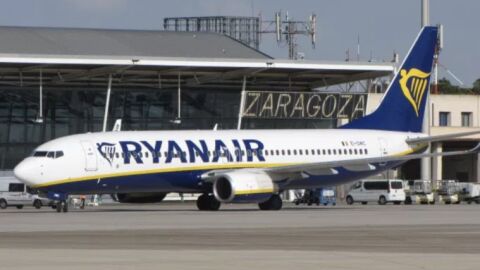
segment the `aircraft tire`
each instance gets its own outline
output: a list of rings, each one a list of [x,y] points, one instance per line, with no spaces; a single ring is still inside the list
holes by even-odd
[[[63,209],[62,204],[61,202],[57,202],[56,204],[56,208],[55,208],[58,213],[62,212]]]
[[[274,194],[266,201],[262,203],[259,203],[259,206],[260,210],[279,210],[281,209],[283,204],[282,200],[279,195],[275,194]]]
[[[19,209],[23,209],[24,206],[22,205],[17,205],[16,208]]]
[[[199,196],[197,200],[197,208],[202,211],[215,211],[219,210],[221,203],[217,200],[216,200],[214,196],[206,194],[202,194],[204,195]]]
[[[69,207],[67,202],[66,201],[62,201],[62,208],[64,209],[62,209],[64,213],[67,213],[69,211]]]

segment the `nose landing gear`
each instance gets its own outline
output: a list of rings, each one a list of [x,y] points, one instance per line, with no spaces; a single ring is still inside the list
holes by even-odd
[[[57,213],[64,212],[64,213],[68,212],[69,208],[69,198],[68,194],[64,193],[56,192],[50,192],[50,190],[47,194],[47,198],[54,201],[55,202],[52,208],[56,209]]]

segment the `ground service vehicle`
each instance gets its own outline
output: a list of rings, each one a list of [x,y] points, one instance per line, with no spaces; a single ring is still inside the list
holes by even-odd
[[[8,207],[15,207],[21,210],[25,206],[33,206],[38,209],[39,209],[43,206],[47,205],[51,205],[51,201],[45,198],[42,198],[35,194],[33,194],[32,190],[23,183],[8,183],[8,191],[0,192],[0,209],[5,209]]]
[[[459,189],[459,199],[460,201],[464,201],[470,204],[470,203],[474,202],[478,204],[480,204],[480,184],[476,183],[458,183]]]
[[[346,200],[347,204],[352,204],[355,202],[361,202],[362,204],[366,204],[369,202],[378,202],[378,204],[383,205],[389,202],[396,204],[400,204],[400,203],[405,201],[405,194],[402,180],[392,180],[380,179],[378,180],[362,180],[356,183],[355,184],[352,189],[347,195]]]
[[[409,188],[405,190],[406,194],[405,204],[435,204],[435,197],[432,188],[432,184],[430,180],[414,180],[412,184]]]
[[[458,184],[456,180],[441,180],[437,182],[437,186],[436,201],[447,204],[459,203],[459,189]]]
[[[295,205],[304,204],[310,205],[314,204],[319,205],[321,204],[325,206],[329,204],[336,205],[336,196],[334,188],[320,188],[318,189],[307,189],[302,193],[300,192],[296,193],[296,198],[294,201]]]

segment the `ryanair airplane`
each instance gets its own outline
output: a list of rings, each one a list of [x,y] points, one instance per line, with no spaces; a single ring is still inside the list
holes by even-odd
[[[336,129],[308,130],[246,130],[172,131],[118,131],[80,134],[55,139],[39,146],[32,154],[15,167],[14,173],[20,180],[37,189],[58,202],[57,212],[68,211],[66,200],[70,194],[116,194],[121,202],[159,202],[170,192],[200,193],[197,204],[199,210],[219,210],[221,203],[258,203],[261,210],[279,210],[283,206],[279,192],[291,189],[315,188],[342,184],[364,178],[398,166],[409,160],[427,157],[469,154],[478,152],[479,146],[469,150],[437,153],[424,153],[429,143],[479,133],[479,131],[438,136],[428,136],[421,133],[437,36],[437,27],[425,27],[421,31],[388,89],[379,107],[371,114]]]

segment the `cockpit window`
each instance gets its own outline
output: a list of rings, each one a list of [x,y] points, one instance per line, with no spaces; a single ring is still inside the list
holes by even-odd
[[[65,156],[64,155],[63,151],[35,151],[32,156],[35,157],[46,157],[54,159],[59,158],[63,156]]]
[[[33,156],[36,157],[43,157],[47,156],[47,151],[37,151],[33,153]]]

